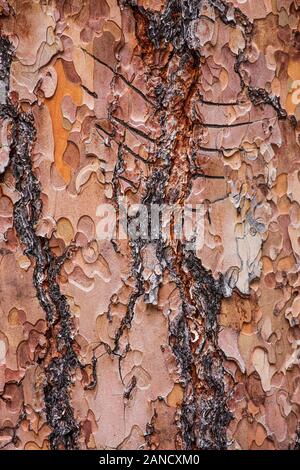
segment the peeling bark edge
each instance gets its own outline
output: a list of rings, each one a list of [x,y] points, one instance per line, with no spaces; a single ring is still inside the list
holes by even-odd
[[[69,249],[59,258],[52,253],[47,239],[36,234],[36,226],[42,211],[41,189],[32,167],[31,154],[36,135],[32,114],[21,112],[11,101],[8,96],[9,86],[10,67],[14,48],[6,37],[0,37],[0,81],[5,92],[0,107],[0,117],[11,120],[12,126],[12,141],[10,149],[10,163],[15,180],[15,186],[20,196],[13,209],[13,222],[19,240],[25,247],[24,253],[35,260],[35,265],[33,275],[33,282],[40,305],[45,313],[48,329],[46,335],[48,342],[47,350],[43,359],[45,376],[44,395],[47,424],[53,429],[49,437],[51,449],[76,449],[79,432],[79,426],[75,419],[73,410],[70,403],[70,387],[75,369],[80,363],[75,352],[70,310],[66,297],[61,293],[57,278],[64,262],[71,253]]]

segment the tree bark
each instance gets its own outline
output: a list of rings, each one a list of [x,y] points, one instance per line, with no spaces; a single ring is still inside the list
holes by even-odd
[[[300,93],[300,6],[298,0],[117,0],[52,1],[0,0],[0,286],[0,448],[5,449],[300,449],[299,293],[300,161],[299,145]],[[190,234],[187,227],[197,217],[196,231]],[[176,212],[185,217],[181,231]]]

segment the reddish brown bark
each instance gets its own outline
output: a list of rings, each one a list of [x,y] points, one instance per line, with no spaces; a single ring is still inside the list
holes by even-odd
[[[7,449],[175,449],[281,449],[300,447],[299,301],[299,83],[299,5],[297,1],[211,0],[110,0],[74,2],[59,0],[48,2],[18,0],[0,3],[0,178],[0,275],[1,297],[0,324],[0,447]],[[199,204],[203,209],[203,243],[192,251],[185,238],[163,237],[162,230],[154,239],[134,236],[133,227],[139,215],[131,206],[127,221],[131,227],[127,238],[100,239],[105,203],[114,208],[119,222],[123,216],[120,200],[126,196],[128,205],[141,204],[148,211],[155,205],[177,206]],[[172,217],[171,230],[177,225]]]

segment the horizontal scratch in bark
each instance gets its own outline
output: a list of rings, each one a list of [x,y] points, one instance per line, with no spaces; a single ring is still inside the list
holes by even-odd
[[[206,100],[201,97],[199,99],[201,103],[211,106],[239,106],[243,103],[237,102],[239,101],[231,102],[220,102],[210,101]]]
[[[245,149],[241,147],[231,148],[218,148],[208,147],[198,146],[198,147],[201,151],[210,152],[216,152],[220,153],[224,155],[225,152],[240,151],[244,151]]]
[[[85,53],[91,57],[97,62],[104,66],[111,71],[114,75],[118,77],[128,86],[138,94],[147,102],[153,106],[155,106],[155,105],[141,90],[136,87],[120,73],[116,71],[109,65],[100,59],[90,52],[83,48],[81,48]]]
[[[116,121],[130,131],[131,131],[143,138],[150,141],[150,142],[155,143],[156,141],[157,140],[153,138],[139,129],[136,128],[132,126],[123,120],[115,116],[111,116],[112,119]]]
[[[82,86],[80,87],[84,89],[82,90],[84,90],[91,96],[96,99],[98,98],[98,97],[97,93],[88,89],[85,85],[81,84],[80,86]]]
[[[129,153],[135,158],[141,161],[146,164],[150,165],[154,163],[145,159],[135,152],[128,146],[126,144],[122,143],[122,145],[123,149]],[[99,124],[98,123],[94,126],[103,132],[107,135],[118,145],[120,145],[120,143],[115,139],[114,134],[107,131]]]
[[[208,179],[215,179],[224,180],[225,178],[224,176],[220,175],[209,175],[202,173],[195,173],[191,176],[194,178],[200,177]]]
[[[207,122],[203,123],[203,127],[212,128],[216,128],[220,129],[225,128],[232,128],[244,126],[253,124],[261,122],[263,122],[264,121],[260,119],[258,120],[250,121],[237,123],[227,124],[205,123]]]

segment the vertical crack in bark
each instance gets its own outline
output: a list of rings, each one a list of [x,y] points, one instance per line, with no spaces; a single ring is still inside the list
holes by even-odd
[[[182,302],[181,314],[170,325],[170,342],[181,369],[182,380],[184,387],[184,397],[181,410],[180,423],[183,445],[186,449],[227,449],[227,428],[232,418],[228,405],[233,389],[233,379],[223,365],[224,356],[218,345],[218,317],[223,291],[223,279],[214,280],[211,274],[205,270],[198,258],[179,243],[176,251],[160,239],[156,246],[157,256],[163,268],[168,269],[179,290]],[[191,34],[191,23],[200,17],[201,1],[185,0],[168,0],[162,13],[155,12],[140,6],[135,0],[122,0],[120,5],[131,8],[136,20],[136,32],[145,66],[149,71],[149,76],[159,73],[160,81],[154,88],[154,95],[157,103],[156,116],[160,124],[162,131],[157,147],[155,167],[148,182],[144,203],[160,203],[183,204],[189,193],[193,172],[193,152],[192,131],[197,119],[188,109],[194,95],[198,97],[196,89],[200,65],[201,49],[195,48]],[[225,2],[218,0],[208,1],[218,12],[221,20],[232,27],[240,27],[245,37],[245,48],[237,53],[234,70],[239,75],[241,84],[241,100],[244,94],[254,105],[265,104],[272,106],[276,111],[278,118],[283,119],[287,117],[286,111],[282,108],[278,97],[270,95],[265,89],[257,88],[248,83],[241,65],[247,61],[247,55],[251,47],[253,32],[253,23],[237,8],[230,8]],[[169,56],[157,73],[158,54],[162,57]],[[205,123],[199,123],[205,127]]]
[[[46,383],[44,387],[45,408],[47,421],[52,429],[50,436],[50,444],[52,449],[77,449],[77,439],[79,432],[79,426],[75,419],[73,410],[71,406],[69,392],[75,367],[80,366],[74,347],[73,329],[70,310],[66,297],[62,293],[57,279],[64,261],[70,256],[72,249],[68,249],[62,256],[57,256],[52,253],[47,239],[36,234],[36,225],[40,217],[42,209],[41,191],[39,183],[32,168],[31,153],[36,133],[32,114],[22,112],[7,98],[9,83],[9,74],[12,55],[12,47],[7,38],[1,38],[1,59],[0,78],[4,83],[6,97],[1,106],[0,117],[12,121],[12,142],[10,150],[10,162],[15,180],[15,186],[20,196],[19,200],[14,204],[13,216],[14,226],[20,241],[25,247],[24,253],[35,260],[33,280],[39,302],[45,313],[48,327],[47,333],[48,347],[44,360]]]
[[[200,261],[193,252],[188,252],[182,246],[180,252],[176,254],[170,252],[164,256],[168,259],[168,268],[179,289],[182,301],[182,311],[177,320],[170,325],[171,343],[175,354],[181,366],[183,382],[185,388],[184,397],[181,413],[181,424],[183,439],[187,448],[206,449],[227,449],[226,431],[232,417],[228,407],[228,401],[231,395],[233,381],[223,365],[224,356],[218,345],[218,334],[219,330],[218,317],[222,295],[222,278],[215,280],[209,272],[205,270]]]
[[[179,243],[177,252],[163,240],[161,234],[156,245],[156,253],[162,268],[168,270],[179,290],[182,304],[178,317],[169,325],[170,342],[181,370],[181,380],[184,387],[184,396],[180,416],[180,424],[182,441],[180,445],[187,449],[225,449],[227,445],[226,431],[231,418],[228,405],[232,382],[223,365],[223,355],[217,344],[218,328],[217,316],[219,312],[222,293],[222,280],[217,281],[203,268],[199,259]],[[151,78],[152,69],[158,65],[155,57],[157,50],[166,52],[169,42],[173,46],[166,64],[160,70],[160,83],[153,89],[157,104],[155,116],[161,127],[161,135],[157,143],[155,166],[148,181],[146,193],[143,199],[143,204],[183,204],[190,191],[192,170],[191,165],[193,117],[187,111],[196,89],[200,64],[200,55],[191,45],[189,35],[189,23],[198,17],[201,2],[176,1],[170,0],[161,16],[138,6],[133,0],[121,4],[131,7],[135,16],[140,47],[145,66]],[[172,70],[172,74],[167,73],[168,65]],[[194,338],[192,331],[196,332],[198,338]]]

